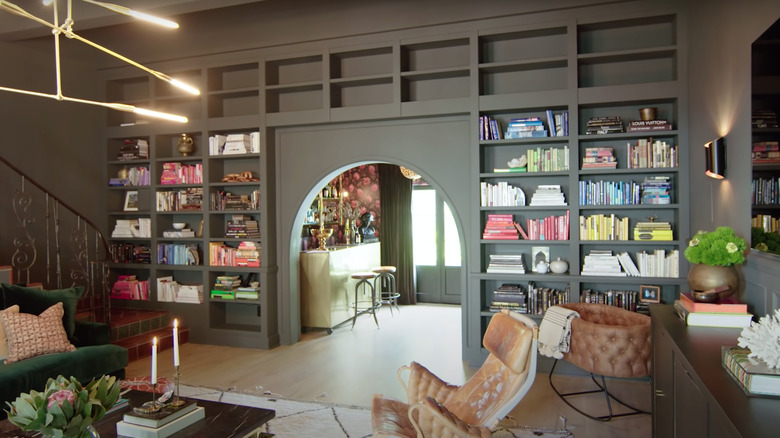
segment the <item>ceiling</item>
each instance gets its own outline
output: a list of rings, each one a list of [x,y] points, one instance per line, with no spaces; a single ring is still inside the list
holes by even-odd
[[[261,0],[107,0],[106,3],[113,3],[136,10],[164,17],[174,17],[182,14],[255,2]],[[82,30],[122,23],[133,19],[101,7],[78,0],[72,0],[74,31]],[[45,36],[52,34],[50,28],[26,18],[15,15],[4,11],[0,11],[0,40],[5,42]],[[41,0],[13,0],[12,3],[34,15],[49,22],[53,22],[53,14],[52,5],[46,7]],[[68,0],[54,0],[58,5],[60,21],[66,16]]]

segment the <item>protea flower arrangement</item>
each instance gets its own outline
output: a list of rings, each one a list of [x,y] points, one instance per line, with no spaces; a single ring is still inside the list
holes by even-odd
[[[25,431],[38,431],[45,437],[68,438],[84,438],[93,436],[91,425],[105,415],[106,411],[112,407],[119,398],[120,387],[116,377],[106,376],[93,380],[85,386],[74,378],[68,379],[60,375],[56,379],[49,379],[43,392],[33,390],[29,394],[23,393],[12,403],[7,403],[10,409],[6,411],[9,421]]]

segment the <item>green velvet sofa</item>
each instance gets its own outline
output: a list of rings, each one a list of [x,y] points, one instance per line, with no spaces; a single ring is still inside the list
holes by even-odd
[[[14,401],[19,394],[33,390],[43,390],[48,379],[62,375],[66,377],[74,377],[85,384],[94,378],[106,375],[113,375],[123,379],[128,361],[128,353],[126,349],[110,343],[110,328],[107,324],[75,320],[76,304],[84,289],[78,287],[64,290],[46,291],[14,285],[2,284],[2,309],[7,309],[15,304],[19,305],[19,312],[38,315],[56,301],[63,302],[65,306],[63,321],[70,343],[76,347],[75,351],[39,355],[10,363],[0,360],[0,403],[3,409],[8,409],[6,402]],[[6,417],[5,411],[0,411],[0,420]]]

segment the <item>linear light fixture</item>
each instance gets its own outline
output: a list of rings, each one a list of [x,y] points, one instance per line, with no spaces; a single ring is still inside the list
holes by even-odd
[[[118,13],[126,15],[152,23],[173,29],[176,29],[180,26],[175,22],[131,9],[123,6],[94,0],[83,0],[81,1],[99,6]]]
[[[73,22],[72,15],[72,0],[68,0],[67,9],[67,18],[63,23],[59,24],[57,0],[43,0],[45,5],[53,4],[54,23],[49,22],[34,15],[12,3],[0,0],[0,10],[29,19],[52,29],[55,45],[56,94],[51,94],[7,87],[0,87],[0,91],[5,91],[41,97],[51,98],[56,100],[82,103],[106,107],[116,110],[135,113],[177,122],[186,123],[188,119],[182,116],[141,108],[126,104],[103,102],[68,97],[63,95],[61,85],[60,56],[59,39],[60,35],[80,41],[150,74],[176,87],[198,96],[201,92],[196,88],[156,70],[147,67],[98,44],[80,36],[72,31]],[[120,6],[93,0],[81,0],[88,3],[95,4],[116,12],[140,18],[136,12]],[[175,29],[179,25],[164,19],[151,21],[161,24],[160,20],[173,24]],[[158,18],[147,14],[141,14],[146,21],[150,18]],[[162,24],[170,27],[170,24]]]

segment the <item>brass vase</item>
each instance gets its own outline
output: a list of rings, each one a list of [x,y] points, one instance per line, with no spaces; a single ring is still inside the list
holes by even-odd
[[[731,295],[737,293],[740,281],[737,269],[733,266],[712,266],[704,264],[696,264],[691,267],[688,276],[688,282],[693,296],[697,301],[708,302],[712,302]]]
[[[194,150],[194,143],[193,139],[186,134],[182,134],[178,141],[177,146],[177,150],[181,155],[185,157],[190,155]]]

